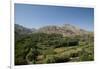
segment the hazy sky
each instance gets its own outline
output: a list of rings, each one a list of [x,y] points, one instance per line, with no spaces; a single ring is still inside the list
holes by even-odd
[[[42,5],[38,5],[22,4],[15,4],[15,23],[18,24],[22,25],[29,28],[39,28],[43,26],[50,25],[60,25],[58,26],[65,24],[69,24],[74,25],[87,30],[92,31],[93,31],[94,27],[94,9],[92,8],[85,8],[73,7],[69,7],[53,6],[49,6],[45,5],[47,6]]]

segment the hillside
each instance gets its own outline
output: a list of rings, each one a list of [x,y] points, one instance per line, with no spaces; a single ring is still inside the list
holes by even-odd
[[[33,29],[29,29],[19,25],[15,26],[16,27],[15,30],[15,65],[19,65],[36,64],[40,64],[51,63],[55,63],[72,62],[89,61],[93,61],[94,59],[94,37],[93,32],[89,32],[84,30],[68,24],[61,26],[47,26],[37,29],[34,31],[34,27]]]
[[[90,32],[80,28],[74,26],[69,24],[65,24],[61,26],[56,26],[52,25],[51,27],[51,25],[42,27],[38,29],[33,28],[31,29],[30,27],[30,29],[17,24],[15,24],[15,32],[21,34],[21,35],[26,34],[30,34],[36,32],[34,33],[38,32],[50,34],[54,33],[58,34],[62,34],[64,36],[71,36],[80,35],[89,34]]]
[[[66,25],[58,26],[46,26],[39,29],[38,31],[41,32],[50,34],[51,33],[62,34],[64,36],[72,36],[79,35],[88,34],[88,31],[84,30],[69,24],[64,24]]]
[[[18,24],[15,24],[15,36],[16,40],[18,40],[30,34],[33,34],[31,33],[35,31],[34,27],[33,29],[31,29],[27,28]]]

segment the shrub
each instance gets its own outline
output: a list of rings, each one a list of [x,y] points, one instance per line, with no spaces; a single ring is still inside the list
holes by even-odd
[[[71,53],[70,56],[71,57],[78,57],[79,55],[79,53],[77,52],[73,52],[75,53]]]
[[[16,59],[15,60],[15,65],[27,65],[28,64],[26,60],[20,57]]]
[[[55,63],[56,61],[56,57],[53,55],[47,55],[45,61],[45,63]]]
[[[68,54],[57,54],[55,55],[47,55],[45,61],[45,63],[57,63],[66,62],[70,61],[70,58]]]
[[[90,53],[88,53],[90,52],[85,49],[83,49],[80,55],[80,61],[90,61],[94,60],[94,56],[92,52]]]
[[[94,56],[92,55],[85,54],[87,55],[82,55],[80,58],[81,61],[93,61],[94,60]]]
[[[70,61],[70,57],[67,55],[66,54],[62,55],[56,56],[56,63],[66,62]]]
[[[68,46],[74,46],[79,45],[79,41],[74,39],[70,39],[72,40],[68,40]]]

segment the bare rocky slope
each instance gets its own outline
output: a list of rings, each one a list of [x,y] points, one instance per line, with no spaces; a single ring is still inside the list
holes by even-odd
[[[42,27],[38,29],[33,29],[35,28],[30,29],[17,24],[15,24],[15,33],[20,34],[28,34],[36,32],[35,33],[37,32],[50,34],[54,33],[58,34],[62,34],[64,36],[69,36],[82,35],[90,33],[90,32],[83,29],[79,29],[81,28],[68,24],[65,24],[61,26],[57,26],[51,25]]]

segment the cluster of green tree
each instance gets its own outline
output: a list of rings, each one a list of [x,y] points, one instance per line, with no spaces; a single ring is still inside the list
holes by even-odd
[[[15,36],[15,65],[23,65],[30,64],[45,63],[54,63],[65,62],[72,61],[74,57],[75,58],[77,59],[75,59],[73,60],[79,61],[84,61],[93,60],[93,56],[94,58],[93,54],[93,36],[90,37],[90,35],[84,37],[87,37],[85,38],[82,36],[68,37],[64,37],[60,34],[54,34],[38,33],[34,33],[29,35],[23,37],[23,38],[18,39],[20,40],[16,40],[17,35],[15,33],[16,38]],[[58,48],[63,48],[61,47],[65,47],[66,50],[64,52],[60,53],[58,53],[55,51],[54,50]],[[83,50],[84,47],[87,51]],[[71,49],[67,50],[67,49],[71,47]],[[39,59],[39,56],[43,56],[41,57]],[[92,47],[92,49],[90,49],[91,47]],[[79,49],[81,50],[76,50]],[[71,51],[73,52],[68,52]],[[90,44],[91,46],[89,46]],[[81,45],[83,46],[80,46]],[[91,52],[88,52],[89,51]]]

